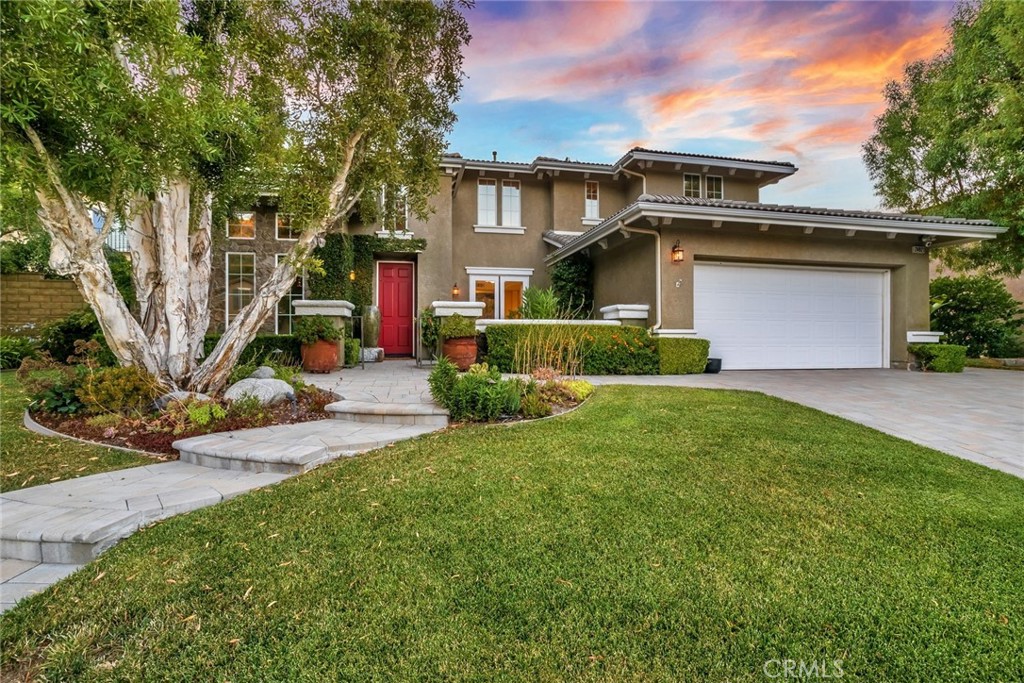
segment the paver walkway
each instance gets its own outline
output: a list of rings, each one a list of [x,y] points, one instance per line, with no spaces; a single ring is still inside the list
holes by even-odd
[[[307,375],[306,381],[331,390],[346,400],[336,403],[337,419],[213,434],[177,442],[182,460],[131,468],[4,493],[0,498],[0,612],[74,572],[98,554],[148,523],[220,502],[241,493],[272,484],[343,455],[350,455],[439,429],[447,422],[446,414],[432,404],[426,382],[428,372],[411,363],[387,362],[325,375]]]
[[[635,384],[737,389],[759,391],[824,411],[928,447],[1024,478],[1024,372],[968,368],[962,373],[952,374],[883,370],[731,371],[716,375],[600,377],[587,377],[594,384]]]

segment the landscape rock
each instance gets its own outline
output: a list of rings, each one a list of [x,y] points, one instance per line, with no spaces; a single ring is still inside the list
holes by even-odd
[[[296,398],[292,386],[283,380],[277,379],[262,379],[246,378],[229,387],[224,394],[224,398],[228,400],[236,400],[246,396],[255,396],[262,404],[267,405],[284,400],[295,402]]]
[[[157,410],[163,410],[172,402],[185,402],[190,400],[199,401],[204,401],[211,400],[211,397],[206,394],[198,392],[191,392],[178,390],[167,393],[157,398],[154,402],[154,408]]]
[[[271,379],[275,377],[275,371],[273,368],[266,366],[260,366],[248,377],[252,379]]]

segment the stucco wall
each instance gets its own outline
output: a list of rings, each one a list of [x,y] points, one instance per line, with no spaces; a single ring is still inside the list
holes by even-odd
[[[647,178],[647,193],[652,194],[683,196],[683,175],[688,172],[699,173],[703,176],[708,175],[719,176],[723,178],[723,189],[724,199],[729,200],[750,201],[754,202],[759,201],[759,191],[756,180],[738,175],[734,176],[729,176],[727,171],[716,172],[712,170],[705,174],[696,169],[684,169],[677,171],[665,171],[650,169],[644,172]],[[704,187],[704,181],[702,177],[702,187]]]
[[[410,217],[409,228],[417,238],[426,238],[426,250],[417,255],[416,275],[417,289],[416,311],[420,311],[433,301],[449,299],[454,276],[453,271],[452,251],[453,237],[451,228],[452,214],[452,177],[444,175],[440,179],[439,188],[429,202],[433,212],[426,220]]]
[[[805,236],[799,228],[771,228],[770,232],[762,233],[754,226],[713,230],[678,221],[662,230],[662,327],[669,329],[693,329],[693,265],[695,260],[715,260],[821,266],[840,266],[885,269],[891,272],[890,333],[891,360],[898,364],[906,361],[906,331],[929,329],[928,256],[910,253],[914,238],[906,235],[889,241],[884,235],[849,237],[823,231]],[[651,303],[651,325],[655,317],[653,256],[632,243],[635,239],[653,251],[653,237],[635,235],[626,241],[617,236],[611,238],[607,252],[597,253],[600,247],[591,247],[595,264],[595,294],[600,306],[615,303]],[[671,264],[669,257],[670,249],[677,238],[687,254],[683,264]]]

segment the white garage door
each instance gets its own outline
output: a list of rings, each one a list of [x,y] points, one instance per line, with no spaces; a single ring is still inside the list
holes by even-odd
[[[869,368],[888,367],[887,324],[888,279],[885,271],[863,271],[727,264],[698,264],[694,272],[694,325],[698,336],[711,340],[711,356],[722,359],[722,369],[784,369]]]

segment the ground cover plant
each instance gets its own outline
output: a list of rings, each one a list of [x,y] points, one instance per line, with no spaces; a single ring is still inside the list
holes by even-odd
[[[20,604],[0,621],[0,647],[5,674],[65,680],[665,680],[763,681],[766,660],[840,660],[845,681],[1012,680],[1024,656],[1024,574],[1019,567],[1024,535],[1024,481],[804,407],[756,393],[649,387],[604,387],[580,409],[559,418],[510,426],[472,426],[402,443],[146,529],[115,547],[69,580]]]
[[[217,397],[190,396],[171,401],[158,410],[154,403],[165,391],[151,375],[135,367],[101,367],[91,360],[99,345],[94,341],[77,345],[81,355],[71,357],[79,363],[70,366],[56,363],[47,357],[23,362],[16,375],[30,398],[27,408],[36,422],[56,432],[101,444],[107,444],[175,458],[178,452],[171,445],[179,439],[210,433],[326,419],[330,417],[324,406],[338,399],[334,394],[304,383],[298,366],[274,363],[272,352],[260,364],[273,369],[275,378],[292,385],[295,401],[280,401],[266,406],[253,397],[243,397],[232,401]],[[256,362],[236,365],[230,376],[232,383],[250,376],[259,367]]]
[[[0,376],[0,491],[6,491],[145,464],[152,464],[155,460],[140,455],[63,439],[42,437],[22,427],[23,414],[29,400],[13,372],[2,372]]]

